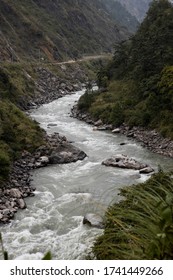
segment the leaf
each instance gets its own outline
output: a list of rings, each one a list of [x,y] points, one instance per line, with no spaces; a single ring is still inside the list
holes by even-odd
[[[43,258],[41,259],[44,260],[52,260],[52,257],[51,252],[47,252]]]

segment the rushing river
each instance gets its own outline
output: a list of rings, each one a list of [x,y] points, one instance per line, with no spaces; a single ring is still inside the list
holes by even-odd
[[[170,169],[173,164],[173,160],[154,154],[140,146],[141,145],[121,135],[116,135],[103,131],[93,131],[92,126],[70,117],[70,110],[83,92],[81,91],[73,95],[67,96],[45,105],[31,112],[31,116],[39,122],[41,126],[49,133],[58,132],[64,135],[78,147],[85,151],[88,156],[85,160],[66,165],[55,165],[40,169],[33,172],[33,180],[32,184],[36,187],[35,197],[26,199],[27,205],[27,210],[18,211],[12,223],[1,228],[5,249],[8,251],[10,259],[41,259],[44,253],[50,250],[54,259],[67,260],[84,259],[96,237],[102,233],[102,229],[91,228],[82,224],[83,216],[87,213],[95,213],[103,215],[107,205],[119,199],[118,190],[120,186],[128,185],[144,181],[148,177],[145,175],[139,178],[137,171],[111,168],[100,165],[102,161],[115,154],[126,154],[135,158],[143,163],[147,163],[156,169],[160,164],[164,170]],[[48,128],[49,123],[58,125]],[[126,146],[119,146],[123,142],[127,142]]]

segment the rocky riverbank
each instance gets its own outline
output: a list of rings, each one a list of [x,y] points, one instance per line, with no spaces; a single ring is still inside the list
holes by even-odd
[[[45,67],[36,67],[35,70],[37,78],[34,82],[35,84],[35,88],[34,95],[26,101],[25,99],[21,104],[22,109],[27,110],[32,108],[36,108],[41,105],[51,102],[68,94],[71,94],[83,88],[84,84],[88,81],[88,77],[84,71],[78,66],[73,66],[72,72],[67,66],[63,65],[58,67],[58,73],[56,74],[52,71]]]
[[[7,223],[13,218],[18,209],[22,209],[26,208],[25,198],[34,195],[35,190],[30,184],[32,175],[31,171],[37,168],[45,167],[51,164],[65,164],[77,161],[82,160],[86,157],[85,153],[69,143],[65,136],[62,136],[57,133],[53,135],[49,136],[44,131],[44,139],[45,145],[40,147],[32,154],[27,151],[23,151],[21,158],[13,163],[8,181],[0,188],[0,224]],[[28,110],[34,108],[36,108],[42,104],[48,103],[54,100],[62,97],[68,94],[71,94],[78,90],[81,90],[88,78],[84,71],[77,66],[74,68],[74,72],[72,72],[65,67],[67,66],[61,66],[61,76],[55,74],[47,68],[41,67],[36,68],[38,78],[35,82],[35,92],[32,99],[25,100],[21,100],[20,107],[24,110]]]
[[[84,112],[86,113],[81,112],[77,109],[77,105],[72,108],[71,116],[80,120],[84,121],[89,124],[93,125],[93,129],[96,130],[108,130],[113,132],[111,133],[121,133],[125,135],[130,138],[134,139],[139,142],[141,143],[141,145],[147,148],[153,152],[159,154],[173,158],[173,142],[171,139],[165,138],[158,132],[155,130],[148,130],[144,128],[139,127],[135,127],[131,128],[125,124],[117,128],[112,125],[108,124],[104,124],[101,120],[93,120],[89,114],[89,113]],[[126,143],[121,143],[124,144]]]
[[[0,223],[5,223],[9,222],[11,218],[13,218],[18,209],[22,209],[26,208],[25,198],[34,195],[35,190],[30,185],[32,175],[31,171],[37,168],[45,167],[51,164],[65,164],[82,160],[86,157],[85,153],[69,143],[64,135],[63,137],[57,133],[50,136],[45,134],[45,145],[40,147],[32,154],[26,151],[23,151],[21,158],[13,163],[10,174],[9,179],[0,189]]]

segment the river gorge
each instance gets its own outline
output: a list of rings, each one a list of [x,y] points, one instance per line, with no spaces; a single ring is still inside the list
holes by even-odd
[[[46,252],[50,250],[54,259],[67,260],[84,259],[89,252],[92,245],[96,237],[102,233],[102,229],[94,228],[82,224],[84,215],[88,213],[95,213],[102,216],[109,204],[119,200],[118,192],[120,187],[146,181],[148,175],[139,175],[139,171],[114,168],[101,165],[102,161],[116,154],[124,154],[134,158],[139,161],[147,164],[156,170],[160,166],[166,171],[170,170],[173,165],[173,159],[155,154],[143,147],[132,139],[120,134],[113,134],[107,131],[95,131],[92,126],[76,119],[70,117],[71,109],[76,103],[79,98],[84,92],[84,89],[73,94],[64,97],[39,107],[30,111],[31,117],[40,123],[40,126],[46,130],[49,135],[56,132],[66,136],[68,140],[87,154],[87,158],[82,161],[78,161],[75,163],[59,165],[52,165],[32,171],[32,186],[36,187],[35,196],[26,199],[27,209],[18,211],[11,223],[2,227],[1,230],[5,249],[8,251],[10,259],[41,259]],[[119,145],[122,143],[126,143],[126,145]]]

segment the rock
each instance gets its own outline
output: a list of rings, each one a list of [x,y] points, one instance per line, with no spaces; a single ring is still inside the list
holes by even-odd
[[[26,208],[26,204],[24,200],[23,199],[19,199],[18,198],[17,203],[20,209],[25,209]]]
[[[8,209],[4,209],[2,213],[3,217],[8,217],[10,214],[11,213],[9,209],[7,208]]]
[[[129,137],[134,137],[134,132],[130,132],[127,134],[127,137],[131,138]]]
[[[112,130],[113,126],[111,125],[105,125],[107,131],[108,130]]]
[[[83,224],[86,224],[92,227],[94,227],[102,229],[104,228],[104,225],[102,217],[96,214],[90,213],[88,214],[86,214],[83,219]]]
[[[78,158],[78,160],[82,160],[85,159],[86,155],[87,156],[85,152],[81,151],[80,151],[77,156]]]
[[[99,120],[93,124],[98,127],[98,126],[102,126],[103,124],[102,120]]]
[[[43,167],[41,163],[42,162],[36,162],[35,164],[35,168],[39,168]]]
[[[10,188],[9,195],[12,197],[17,198],[21,198],[22,196],[22,194],[20,190],[15,188],[11,189]]]
[[[41,162],[41,164],[46,165],[49,163],[49,158],[47,156],[43,156],[39,158],[39,162]]]
[[[149,174],[153,172],[154,172],[154,168],[153,170],[152,168],[148,166],[149,167],[147,167],[143,169],[141,169],[139,173],[142,174]]]
[[[61,153],[59,154],[63,162],[63,163],[67,163],[71,162],[71,161],[73,157],[73,153],[72,152],[62,151],[63,152],[59,152]]]
[[[98,129],[96,130],[100,131],[104,131],[107,130],[106,126],[100,126],[96,128]]]
[[[111,157],[112,158],[106,160],[102,162],[103,165],[108,166],[116,167],[120,168],[129,169],[139,170],[144,169],[150,167],[146,164],[144,164],[139,162],[133,158],[129,158],[128,156],[124,155],[118,155]]]
[[[112,133],[116,133],[114,134],[119,133],[120,133],[121,129],[120,131],[120,128],[115,128],[117,129],[112,130]]]
[[[56,124],[51,123],[46,126],[48,127],[56,127],[58,125]]]

